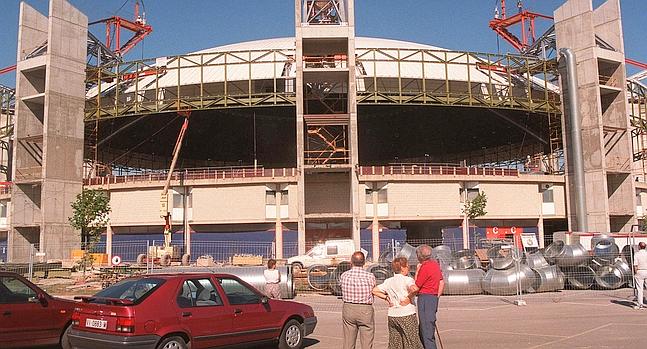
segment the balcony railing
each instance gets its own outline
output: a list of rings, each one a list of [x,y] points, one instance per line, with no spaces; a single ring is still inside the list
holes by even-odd
[[[206,168],[200,168],[196,169],[188,169],[173,172],[171,179],[175,181],[182,180],[215,180],[250,178],[294,177],[297,173],[296,168],[278,168],[274,169],[256,168],[230,168],[226,169]],[[130,183],[153,182],[162,182],[167,179],[168,171],[160,171],[160,172],[119,176],[104,176],[84,179],[84,185],[101,185]]]
[[[516,169],[496,168],[469,167],[421,165],[389,165],[385,166],[364,166],[360,167],[360,175],[428,175],[477,176],[518,176],[520,172]]]

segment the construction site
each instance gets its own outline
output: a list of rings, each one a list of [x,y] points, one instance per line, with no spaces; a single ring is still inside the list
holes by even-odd
[[[149,35],[158,19],[147,19],[135,1],[135,18],[113,17],[92,21],[64,0],[51,0],[48,15],[21,3],[17,62],[0,72],[16,71],[15,87],[0,87],[1,120],[0,260],[11,262],[66,260],[82,245],[79,233],[69,225],[70,204],[83,189],[100,189],[108,194],[112,213],[99,245],[107,264],[117,255],[122,262],[135,262],[149,256],[152,247],[187,265],[205,254],[226,262],[235,254],[249,254],[282,260],[302,254],[324,241],[347,239],[374,261],[395,243],[433,242],[452,246],[453,250],[482,248],[486,240],[533,234],[541,249],[552,243],[555,232],[610,233],[621,239],[640,229],[647,192],[647,94],[642,80],[647,76],[647,64],[625,57],[619,0],[608,1],[595,9],[588,0],[569,0],[553,14],[541,14],[500,1],[489,27],[518,52],[504,54],[449,50],[427,44],[356,36],[353,0],[295,1],[295,36],[238,43],[172,56],[127,61],[122,57]],[[463,207],[480,194],[487,194],[487,214],[469,220]],[[548,31],[535,33],[535,22],[543,21]],[[105,28],[105,41],[88,29]],[[644,71],[627,77],[627,65]]]

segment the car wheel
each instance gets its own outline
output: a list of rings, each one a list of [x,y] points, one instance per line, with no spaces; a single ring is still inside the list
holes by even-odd
[[[279,341],[279,349],[297,349],[302,348],[305,333],[302,325],[296,320],[291,320],[286,323],[283,329]]]
[[[157,349],[187,349],[187,345],[184,340],[180,337],[174,336],[163,339],[157,347]]]
[[[68,325],[63,333],[61,337],[60,343],[60,347],[63,349],[72,349],[72,346],[69,340],[69,333],[72,327],[72,325]]]
[[[293,272],[297,273],[302,271],[303,269],[304,268],[302,263],[296,262],[294,263],[292,263],[292,268]]]

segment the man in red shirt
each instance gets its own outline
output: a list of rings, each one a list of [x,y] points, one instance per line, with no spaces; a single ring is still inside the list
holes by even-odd
[[[436,349],[435,336],[435,332],[436,314],[438,306],[438,299],[442,294],[444,287],[444,282],[442,273],[439,265],[435,260],[431,258],[432,250],[430,246],[426,245],[420,245],[416,250],[417,257],[419,262],[418,269],[416,274],[415,285],[411,286],[409,298],[414,297],[417,293],[418,297],[417,301],[420,332],[420,336],[425,349]],[[402,302],[408,302],[407,299]]]

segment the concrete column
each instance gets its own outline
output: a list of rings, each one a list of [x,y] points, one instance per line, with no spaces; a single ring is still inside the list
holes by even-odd
[[[283,228],[281,218],[281,209],[282,191],[277,189],[275,196],[276,215],[275,232],[275,250],[276,248],[275,257],[277,259],[283,259]],[[280,184],[278,187],[280,188]]]
[[[462,231],[463,239],[463,248],[465,249],[469,249],[469,221],[466,215],[464,215],[463,222],[463,227]]]
[[[373,261],[377,263],[379,256],[380,252],[379,247],[379,240],[380,236],[379,232],[378,205],[378,192],[374,189],[371,194],[373,195],[371,197],[373,205],[373,210],[372,233],[372,249]]]
[[[538,220],[538,226],[537,224],[538,232],[539,246],[540,248],[544,248],[544,221],[543,217],[540,217]]]
[[[188,198],[190,194],[189,186],[184,186],[183,197],[183,226],[184,236],[185,254],[191,255],[191,228],[189,222],[188,211],[189,213],[188,202]]]
[[[543,194],[541,190],[540,190],[538,194],[539,212],[539,216],[537,225],[538,231],[539,246],[540,248],[544,248],[544,229],[543,208]]]
[[[296,142],[297,164],[298,175],[297,188],[297,202],[298,214],[297,218],[298,228],[298,238],[297,242],[299,255],[305,254],[306,231],[305,216],[305,182],[304,159],[304,151],[305,147],[304,142],[304,116],[303,93],[303,49],[301,23],[302,4],[300,0],[296,0],[295,3],[296,50],[295,54],[296,76],[294,87],[296,95]]]
[[[106,227],[106,244],[105,251],[107,255],[109,264],[110,263],[112,263],[112,248],[113,232],[110,224],[108,223]]]

